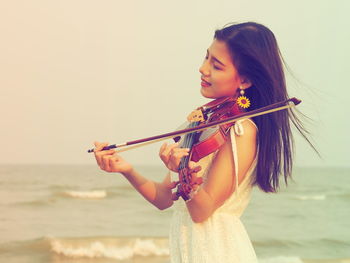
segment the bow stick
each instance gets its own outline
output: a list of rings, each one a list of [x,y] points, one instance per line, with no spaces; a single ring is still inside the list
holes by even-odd
[[[196,126],[196,127],[184,129],[176,131],[154,136],[127,142],[120,144],[115,144],[106,146],[101,150],[107,150],[115,148],[120,148],[125,147],[124,149],[116,150],[117,153],[144,146],[153,143],[186,134],[200,131],[220,125],[239,121],[246,118],[250,118],[282,110],[292,108],[301,103],[301,100],[294,97],[293,98],[280,102],[279,102],[254,110],[221,120],[214,121],[206,124]],[[88,150],[88,153],[94,152],[94,148]]]

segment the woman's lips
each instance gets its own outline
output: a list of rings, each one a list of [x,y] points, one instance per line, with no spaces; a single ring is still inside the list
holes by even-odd
[[[203,79],[200,80],[202,80],[201,85],[203,87],[207,87],[211,86],[211,84]]]

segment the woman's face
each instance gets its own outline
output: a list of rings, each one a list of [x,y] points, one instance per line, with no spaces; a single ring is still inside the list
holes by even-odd
[[[236,95],[238,88],[242,85],[242,81],[235,67],[232,62],[230,54],[225,42],[219,41],[215,39],[207,51],[205,59],[202,65],[199,70],[201,74],[201,93],[204,97],[213,99],[222,97],[227,96],[232,96]]]

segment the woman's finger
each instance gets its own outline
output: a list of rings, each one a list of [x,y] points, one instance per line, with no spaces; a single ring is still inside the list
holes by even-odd
[[[104,148],[102,147],[108,146],[109,143],[107,142],[100,143],[96,141],[94,143],[95,147],[94,152],[97,152],[102,150]]]
[[[172,144],[166,147],[163,151],[163,155],[169,155],[170,152],[175,148],[179,146],[179,143],[176,143]]]
[[[188,163],[188,168],[189,168],[191,173],[196,173],[200,171],[201,170],[201,166],[199,165],[198,164],[198,163],[191,161]]]
[[[101,158],[100,157],[103,151],[102,152],[103,147],[107,146],[108,144],[107,142],[105,143],[94,142],[95,146],[94,153],[96,160],[98,163],[99,165],[101,161]]]
[[[114,153],[116,151],[112,149],[113,150],[101,151],[95,153],[95,158],[98,164],[101,165],[102,159],[102,157],[106,155],[110,155]]]
[[[172,151],[169,155],[168,159],[171,160],[180,160],[182,157],[190,155],[189,154],[189,150],[181,148],[176,149],[172,150]]]
[[[110,163],[109,159],[112,158],[112,155],[104,155],[102,158],[102,162],[103,168],[104,170],[108,170],[110,169],[110,165],[109,161]]]
[[[188,168],[193,169],[199,165],[195,162],[193,160],[192,162],[191,160],[188,164]]]
[[[161,155],[166,148],[167,147],[167,143],[165,141],[160,148],[159,152],[159,156],[161,156]]]
[[[190,149],[188,148],[176,148],[172,149],[172,150],[170,154],[175,155],[173,154],[182,153],[189,153]]]
[[[159,156],[162,161],[166,164],[168,161],[168,156],[164,154],[164,152],[167,147],[167,143],[165,142],[161,147],[159,151]]]
[[[189,155],[189,151],[183,150],[178,150],[180,151],[175,151],[171,154],[170,159],[180,159],[185,156],[188,156]]]
[[[113,149],[109,150],[101,151],[95,153],[95,158],[97,162],[97,163],[100,167],[104,167],[103,158],[105,156],[110,156],[114,154],[115,152],[115,150]]]
[[[117,164],[119,160],[119,156],[116,154],[115,154],[111,156],[108,161],[109,161],[109,165],[108,163],[110,169],[117,172],[119,170],[115,169],[117,168]]]
[[[160,153],[159,155],[162,161],[166,164],[169,162],[169,156],[173,148],[178,147],[179,143],[175,143],[168,146],[165,142],[160,149]]]
[[[177,185],[181,182],[179,181],[174,181],[172,182],[168,185],[169,190],[170,189],[173,189],[177,187]]]
[[[178,172],[179,166],[182,158],[190,154],[186,153],[178,153],[180,154],[172,155],[169,159],[169,161],[167,167],[171,170],[177,172]]]

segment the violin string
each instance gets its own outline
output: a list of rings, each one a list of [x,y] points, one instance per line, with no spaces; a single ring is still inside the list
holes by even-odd
[[[188,148],[190,134],[186,134],[184,140],[184,142],[182,146],[184,148]],[[182,158],[180,162],[179,169],[180,170],[184,168],[185,168],[185,164],[186,158]],[[189,128],[192,128],[193,127],[193,123],[190,123]]]
[[[183,148],[189,148],[191,149],[194,143],[195,135],[195,133],[189,133],[191,134],[186,134],[184,140]],[[183,157],[182,160],[180,162],[179,168],[180,170],[186,167],[189,161],[190,155]],[[189,125],[191,129],[192,128],[198,126],[200,122],[194,122]]]

